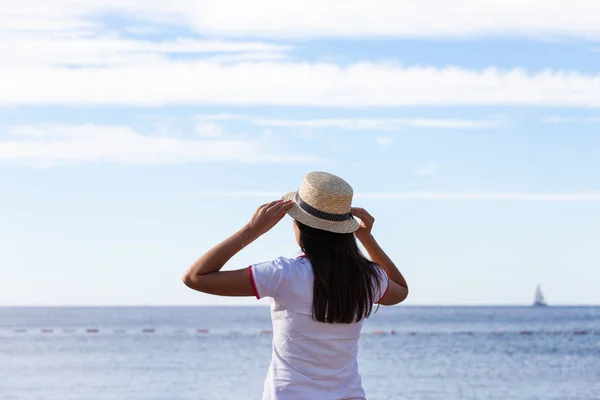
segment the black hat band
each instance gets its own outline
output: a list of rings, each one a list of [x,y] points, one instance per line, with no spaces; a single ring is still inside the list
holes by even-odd
[[[314,208],[307,203],[302,200],[298,193],[296,193],[295,200],[296,204],[304,211],[312,216],[323,220],[336,222],[340,222],[352,219],[352,213],[350,212],[343,214],[334,214],[321,211]]]

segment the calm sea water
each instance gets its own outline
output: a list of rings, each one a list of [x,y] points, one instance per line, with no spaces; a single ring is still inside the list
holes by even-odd
[[[158,307],[137,308],[0,308],[0,400],[83,400],[192,399],[197,400],[260,399],[263,381],[269,364],[271,344],[269,310],[263,307],[232,308]],[[366,323],[360,346],[359,364],[368,400],[401,399],[474,399],[481,400],[504,399],[577,399],[600,400],[600,307],[551,307],[543,309],[528,307],[393,307],[382,308]]]

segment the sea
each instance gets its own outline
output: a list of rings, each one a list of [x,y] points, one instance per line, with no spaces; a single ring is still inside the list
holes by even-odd
[[[272,334],[268,307],[0,307],[0,400],[245,400],[260,399],[264,379],[270,361]],[[368,399],[451,400],[465,399],[484,400],[508,399],[539,400],[600,400],[600,307],[430,307],[398,306],[380,308],[365,324],[360,342],[359,367]]]

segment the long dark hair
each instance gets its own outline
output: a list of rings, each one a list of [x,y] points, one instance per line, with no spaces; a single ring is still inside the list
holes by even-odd
[[[371,313],[376,294],[380,285],[376,265],[365,257],[358,247],[354,234],[339,234],[313,228],[296,221],[300,234],[300,245],[306,257],[311,263],[314,275],[312,312],[312,316],[315,321],[330,323],[352,323],[368,317]]]

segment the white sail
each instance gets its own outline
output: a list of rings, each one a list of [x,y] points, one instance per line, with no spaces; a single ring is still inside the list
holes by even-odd
[[[547,305],[542,292],[541,289],[542,288],[538,285],[536,289],[535,297],[534,301],[534,305],[537,306],[543,306]]]

